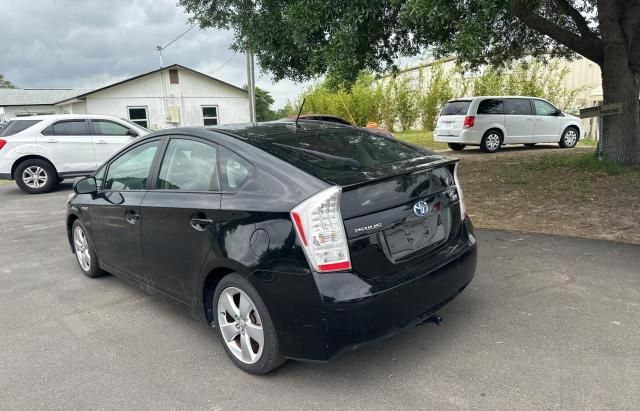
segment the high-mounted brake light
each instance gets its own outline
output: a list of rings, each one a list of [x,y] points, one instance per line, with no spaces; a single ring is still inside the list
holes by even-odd
[[[464,128],[470,128],[474,127],[475,123],[475,116],[466,116],[464,120]]]
[[[309,198],[292,209],[290,214],[306,256],[312,268],[319,272],[326,272],[339,271],[351,269],[351,265],[347,239],[340,210],[341,187],[333,186]]]
[[[1,149],[6,145],[7,141],[3,139],[0,139],[0,149]]]
[[[458,175],[459,162],[455,164],[454,173],[454,181],[458,192],[460,209],[461,216],[461,220],[463,220],[467,217],[466,208],[464,201],[464,197]]]

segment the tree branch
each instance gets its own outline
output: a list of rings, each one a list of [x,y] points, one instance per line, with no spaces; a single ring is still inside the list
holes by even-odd
[[[574,21],[578,30],[582,37],[593,37],[598,38],[590,28],[584,16],[567,0],[554,0],[558,7]]]
[[[510,0],[510,8],[512,13],[526,25],[548,36],[554,40],[583,56],[601,65],[604,58],[604,54],[602,42],[599,38],[593,36],[585,38],[565,29],[537,14],[525,4],[523,0]]]

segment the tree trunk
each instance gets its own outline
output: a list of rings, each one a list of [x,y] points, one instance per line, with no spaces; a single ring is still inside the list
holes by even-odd
[[[619,45],[610,45],[604,49],[604,60],[602,66],[602,77],[604,105],[619,103],[623,104],[623,113],[616,115],[603,116],[602,145],[602,156],[606,159],[629,165],[640,165],[640,75],[631,70],[628,63],[628,54],[625,46]]]

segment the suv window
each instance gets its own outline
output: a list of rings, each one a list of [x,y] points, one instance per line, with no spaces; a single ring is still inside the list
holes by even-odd
[[[541,116],[552,116],[556,115],[557,111],[558,111],[556,107],[545,101],[539,100],[533,100],[535,108],[536,114],[536,115]]]
[[[504,114],[504,110],[503,103],[502,99],[487,99],[482,101],[481,101],[478,107],[477,114],[489,114],[487,115],[496,114]]]
[[[198,191],[219,191],[216,169],[217,159],[217,150],[214,146],[200,142],[184,139],[173,139],[169,142],[161,167],[157,187],[158,189],[173,190]]]
[[[90,134],[87,128],[86,121],[84,120],[65,120],[54,123],[42,131],[42,135],[51,135],[62,136],[66,135],[73,136],[84,136]]]
[[[532,109],[531,105],[530,100],[526,99],[505,99],[504,102],[505,114],[510,115],[532,115]]]
[[[91,120],[95,136],[96,135],[119,136],[129,136],[129,129],[121,124],[116,123],[112,121],[104,120]]]
[[[27,129],[40,122],[42,120],[13,120],[8,123],[1,128],[0,129],[0,137],[10,136],[18,133]]]
[[[452,101],[447,103],[442,111],[441,116],[460,115],[466,115],[471,104],[471,100],[458,100],[456,101]]]
[[[116,159],[109,165],[104,184],[104,188],[108,190],[140,190],[145,189],[151,166],[161,141],[157,140],[136,146],[126,152]]]

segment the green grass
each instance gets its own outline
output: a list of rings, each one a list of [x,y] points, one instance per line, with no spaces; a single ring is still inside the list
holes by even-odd
[[[580,139],[579,145],[582,146],[596,147],[597,145],[597,140],[593,139],[582,139],[581,141]]]
[[[433,139],[433,132],[428,131],[416,130],[409,130],[407,131],[393,133],[397,139],[433,150],[441,150],[449,148],[446,143],[435,142]]]
[[[585,171],[591,173],[604,173],[611,176],[620,175],[626,173],[638,173],[640,176],[640,168],[636,167],[628,167],[613,161],[598,159],[593,152],[573,155],[551,154],[541,156],[538,161],[522,163],[522,167],[541,170],[547,170],[564,168]]]

